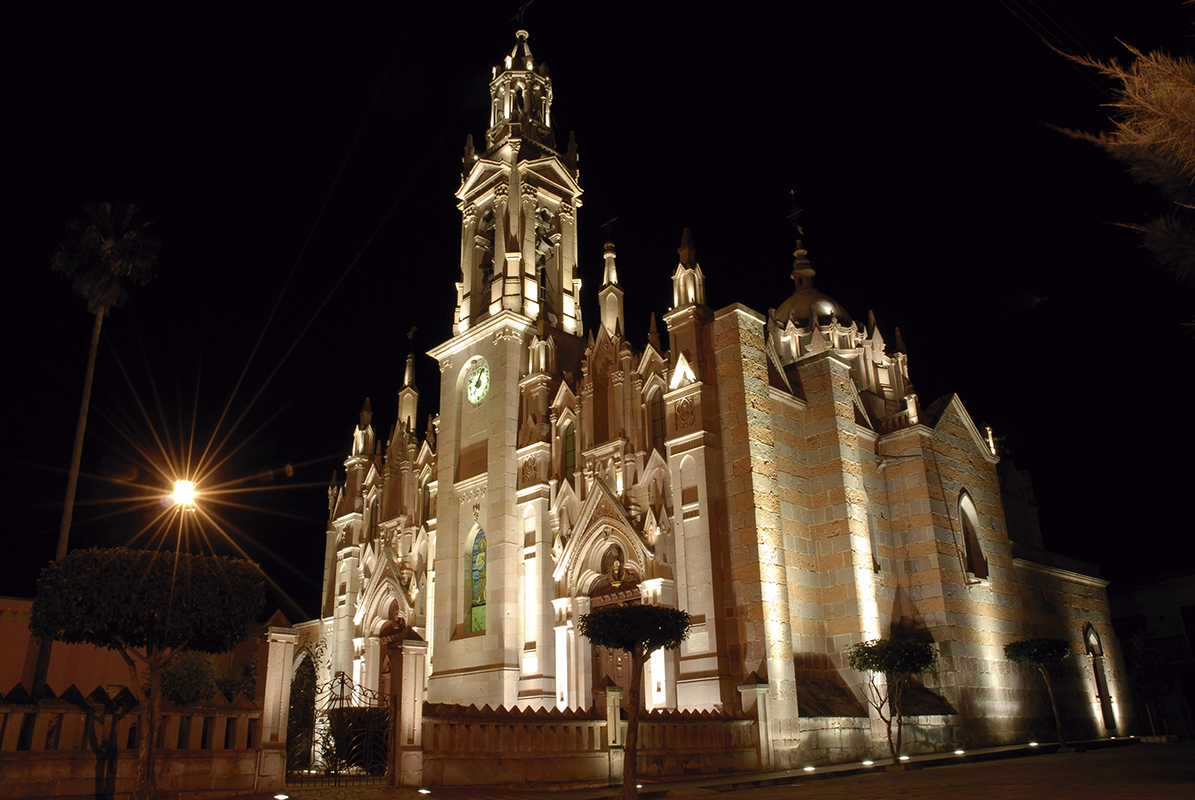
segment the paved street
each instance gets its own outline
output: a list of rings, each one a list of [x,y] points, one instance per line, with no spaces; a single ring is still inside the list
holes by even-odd
[[[880,767],[861,769],[856,765],[820,769],[813,773],[779,773],[769,776],[713,777],[677,783],[645,785],[640,794],[645,798],[686,798],[715,797],[740,800],[886,800],[913,798],[920,800],[996,800],[1042,798],[1053,800],[1164,800],[1195,797],[1195,742],[1162,744],[1136,744],[1064,754],[1008,749],[981,751],[956,759],[939,755],[916,758],[910,763],[916,768],[903,772],[889,772]],[[352,788],[293,788],[287,793],[295,800],[412,800],[429,796],[443,800],[593,800],[617,795],[617,788],[550,792],[513,789],[437,789],[430,795],[383,787]],[[268,795],[252,795],[243,800],[267,800]],[[996,757],[1000,760],[967,760]],[[771,779],[773,785],[757,785]]]

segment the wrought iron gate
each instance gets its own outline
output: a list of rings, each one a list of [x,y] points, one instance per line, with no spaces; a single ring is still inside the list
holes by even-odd
[[[341,786],[386,783],[389,768],[391,713],[390,696],[355,684],[340,672],[330,681],[318,687],[316,694],[316,710],[313,728],[295,742],[288,742],[288,784],[325,785]]]

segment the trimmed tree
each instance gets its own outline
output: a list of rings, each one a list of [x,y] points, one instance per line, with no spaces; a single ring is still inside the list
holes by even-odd
[[[914,676],[932,671],[936,664],[938,654],[932,643],[918,640],[898,639],[876,639],[851,645],[845,652],[849,666],[856,671],[868,673],[867,699],[886,726],[888,747],[894,764],[898,763],[903,723],[902,704],[905,690]],[[882,681],[878,680],[881,675],[886,678]],[[893,728],[895,722],[895,739]]]
[[[155,791],[154,747],[161,714],[162,670],[182,648],[205,653],[225,653],[245,638],[264,601],[264,577],[256,565],[233,558],[115,548],[74,551],[50,564],[40,575],[29,625],[35,637],[66,643],[85,643],[117,651],[129,666],[130,688],[140,703],[142,712],[138,735],[138,768],[135,798],[150,800]]]
[[[1066,747],[1060,711],[1056,700],[1049,669],[1051,665],[1063,663],[1070,655],[1070,646],[1066,641],[1048,638],[1034,638],[1007,643],[1004,647],[1004,652],[1007,659],[1016,663],[1026,664],[1037,667],[1045,681],[1054,716],[1057,736],[1061,746]]]
[[[631,672],[628,690],[628,727],[624,750],[622,799],[633,800],[638,797],[636,785],[637,737],[640,712],[643,665],[656,649],[675,650],[688,635],[690,626],[690,615],[683,610],[655,605],[619,605],[600,608],[579,618],[579,631],[594,644],[626,652],[631,662]]]

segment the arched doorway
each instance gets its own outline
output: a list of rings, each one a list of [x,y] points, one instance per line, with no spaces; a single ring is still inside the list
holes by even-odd
[[[632,567],[628,568],[626,555],[618,543],[609,543],[602,553],[600,562],[602,571],[591,586],[589,593],[591,611],[605,606],[641,603],[640,577]],[[593,645],[592,650],[593,665],[592,674],[592,687],[594,691],[603,691],[610,681],[623,689],[623,701],[625,705],[631,668],[628,657],[624,652]]]

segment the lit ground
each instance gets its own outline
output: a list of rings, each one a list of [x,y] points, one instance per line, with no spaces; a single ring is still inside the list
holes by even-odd
[[[989,761],[946,762],[942,756],[928,757],[918,769],[893,774],[877,767],[863,772],[849,768],[819,770],[811,774],[777,774],[773,785],[745,785],[746,779],[712,778],[666,784],[646,784],[640,793],[643,798],[716,797],[743,800],[792,800],[804,797],[819,800],[890,800],[909,797],[921,800],[993,800],[1045,798],[1052,800],[1157,800],[1195,797],[1195,742],[1162,744],[1139,744],[1067,754],[1039,754],[1027,750],[1020,756]],[[549,792],[511,789],[436,789],[429,797],[450,800],[593,800],[617,795],[617,789]],[[294,800],[414,800],[423,796],[409,790],[365,787],[357,789],[296,789],[289,793]],[[750,782],[759,782],[763,776],[751,776]],[[263,800],[269,795],[252,795]]]

